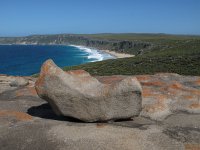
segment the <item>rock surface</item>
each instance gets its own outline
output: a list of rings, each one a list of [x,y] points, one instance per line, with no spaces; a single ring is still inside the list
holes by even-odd
[[[29,80],[27,79],[30,77],[18,77],[14,76],[0,75],[0,81],[1,85],[0,92],[1,93],[6,90],[13,89],[15,89],[17,87],[21,87],[25,86],[29,84]]]
[[[80,149],[85,150],[91,149],[120,150],[147,150],[151,149],[158,150],[200,150],[200,111],[198,98],[198,94],[200,90],[200,77],[188,76],[181,76],[181,75],[165,73],[166,74],[144,75],[135,76],[141,83],[143,91],[142,112],[139,116],[129,120],[118,121],[106,123],[84,123],[68,117],[57,116],[52,110],[50,106],[45,101],[38,97],[34,87],[36,79],[29,77],[23,77],[29,81],[28,85],[21,87],[10,87],[10,79],[16,77],[1,75],[0,78],[0,149],[3,150],[41,150],[45,149],[52,150],[63,150],[67,149],[74,150]],[[113,76],[111,77],[96,77],[100,82],[110,84],[117,83],[125,77],[123,76]],[[167,110],[170,110],[170,113],[161,113]],[[171,97],[167,99],[163,99],[163,97]],[[165,107],[162,107],[163,102]]]
[[[80,70],[65,72],[54,64],[53,60],[47,60],[42,66],[40,75],[37,81],[35,86],[37,92],[40,97],[46,100],[50,104],[57,115],[62,115],[70,117],[73,117],[86,122],[103,121],[132,118],[131,117],[139,115],[141,108],[142,97],[141,96],[141,88],[140,84],[135,77],[124,77],[124,79],[118,82],[107,84],[102,83],[98,81],[95,77],[89,76],[91,75],[83,70]]]
[[[162,121],[163,120],[170,115],[174,113],[180,112],[195,113],[200,113],[200,77],[196,76],[182,76],[177,74],[169,73],[157,73],[159,74],[151,75],[139,75],[135,77],[140,81],[140,82],[142,86],[142,99],[143,97],[142,104],[142,111],[139,115],[150,118],[154,120]],[[122,80],[127,76],[104,76],[102,77],[96,77],[98,80],[104,83],[109,82],[115,82],[121,80]]]
[[[10,86],[14,87],[18,87],[28,85],[29,84],[27,79],[20,77],[16,77],[11,81]]]
[[[152,118],[150,119],[159,120],[163,120],[170,115],[174,113],[180,112],[195,113],[200,113],[200,77],[194,76],[183,76],[176,74],[162,73],[160,73],[155,75],[141,76],[137,76],[137,78],[140,82],[142,84],[143,90],[143,94],[142,92],[143,98],[143,110],[141,114],[142,116]]]

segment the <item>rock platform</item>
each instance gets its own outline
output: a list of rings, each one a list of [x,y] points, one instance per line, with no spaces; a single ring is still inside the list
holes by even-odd
[[[139,116],[126,120],[121,120],[105,123],[85,123],[70,117],[57,116],[47,102],[39,98],[34,87],[37,79],[32,77],[21,77],[29,82],[20,86],[11,86],[10,83],[18,77],[2,75],[0,77],[0,150],[44,150],[42,149],[54,150],[78,149],[85,150],[91,149],[92,150],[100,149],[113,150],[147,150],[151,149],[158,150],[170,150],[174,149],[179,150],[200,150],[200,77],[196,76],[182,76],[177,74],[165,73],[161,73],[153,75],[141,75],[135,76],[140,82],[143,90],[142,95],[142,110]],[[101,77],[95,77],[99,82],[104,83],[118,82],[118,80],[122,80],[125,76],[112,76],[108,77],[105,76]]]

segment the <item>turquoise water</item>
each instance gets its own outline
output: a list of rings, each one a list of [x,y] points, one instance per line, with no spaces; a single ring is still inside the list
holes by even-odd
[[[103,53],[94,49],[91,49],[80,46],[74,46],[52,45],[0,45],[0,74],[17,75],[25,76],[34,74],[39,72],[41,66],[44,61],[50,58],[51,59],[60,67],[77,65],[96,61],[101,61],[101,60],[113,58],[113,57],[108,54]]]

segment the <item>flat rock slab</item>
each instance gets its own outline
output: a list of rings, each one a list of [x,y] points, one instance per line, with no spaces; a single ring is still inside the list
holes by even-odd
[[[66,116],[73,117],[86,122],[104,121],[131,118],[131,117],[139,115],[142,105],[142,98],[141,94],[142,92],[140,84],[135,77],[126,77],[121,81],[109,84],[99,82],[95,77],[89,76],[91,75],[83,70],[80,70],[65,72],[54,64],[52,60],[47,60],[43,65],[41,69],[40,75],[38,79],[35,84],[36,90],[39,96],[47,101],[52,107],[56,114]]]
[[[142,95],[143,97],[142,104],[143,108],[141,114],[139,114],[145,117],[148,117],[154,120],[163,120],[173,113],[182,112],[192,113],[196,114],[200,114],[200,77],[196,76],[184,76],[176,74],[170,73],[157,73],[159,74],[151,75],[142,75],[136,76],[137,78],[140,82],[142,86],[143,91]]]
[[[198,83],[199,77],[182,76],[175,74],[157,74],[155,75],[145,75],[137,76],[138,80],[141,82],[143,90],[143,107],[141,115],[130,120],[123,120],[115,122],[103,123],[84,123],[69,117],[62,117],[57,116],[48,104],[38,96],[35,90],[35,78],[28,77],[29,84],[22,87],[11,87],[9,76],[1,76],[0,88],[3,92],[0,93],[0,149],[3,150],[41,150],[45,149],[52,150],[63,150],[68,149],[75,150],[79,149],[86,150],[90,149],[121,150],[133,150],[137,148],[139,150],[147,150],[151,149],[158,150],[200,150],[200,114],[196,111],[181,111],[187,109],[190,104],[186,105],[181,105],[181,109],[176,109],[169,114],[171,115],[165,115],[161,121],[154,121],[158,119],[151,114],[157,112],[157,117],[159,117],[159,111],[165,111],[157,107],[157,99],[160,99],[159,94],[167,95],[171,88],[169,88],[163,91],[161,87],[168,87],[174,80],[188,89],[198,90],[199,85]],[[123,80],[124,76],[113,76],[111,77],[96,77],[100,83],[113,84]],[[178,103],[189,100],[176,96],[187,93],[184,93],[184,89],[178,89],[174,96],[170,96]],[[148,95],[145,90],[146,88],[153,91],[156,90],[158,94]],[[161,86],[157,86],[161,84],[155,84],[155,81],[161,81],[165,83]],[[192,99],[191,102],[192,104],[197,99]],[[154,111],[147,111],[148,109],[152,110],[152,106]],[[193,95],[186,91],[190,95],[195,96]],[[160,116],[163,116],[162,112]]]
[[[200,114],[200,77],[196,76],[182,76],[177,74],[171,73],[157,73],[159,74],[151,75],[139,75],[135,76],[140,82],[142,86],[142,110],[140,114],[142,116],[150,118],[154,120],[162,121],[163,120],[174,113],[181,112],[185,112],[189,113]],[[98,76],[96,77],[99,81],[103,83],[112,84],[123,80],[127,76],[115,75],[113,76]]]

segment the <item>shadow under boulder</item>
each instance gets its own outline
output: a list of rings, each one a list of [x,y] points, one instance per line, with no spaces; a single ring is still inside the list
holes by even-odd
[[[43,104],[38,106],[34,106],[28,109],[27,113],[32,116],[39,117],[41,118],[55,120],[62,121],[77,122],[77,123],[79,122],[81,123],[82,121],[75,118],[63,116],[59,116],[55,114],[51,107],[48,103]]]

